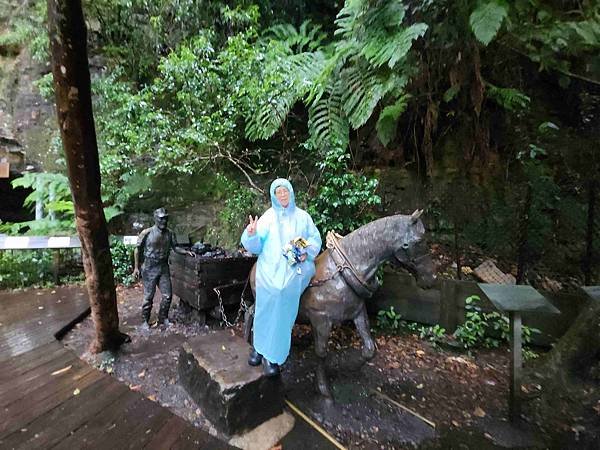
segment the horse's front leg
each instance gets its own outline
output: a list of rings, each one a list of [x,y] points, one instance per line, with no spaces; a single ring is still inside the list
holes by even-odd
[[[332,325],[331,321],[326,317],[322,315],[312,316],[310,318],[313,332],[315,347],[315,351],[318,358],[318,362],[316,372],[316,381],[318,391],[324,396],[328,398],[333,398],[330,388],[329,381],[326,374],[326,364],[328,340]]]
[[[360,312],[358,314],[354,319],[354,323],[359,334],[363,342],[362,354],[363,358],[368,360],[374,357],[375,353],[375,345],[371,335],[368,317],[365,305],[363,301]]]

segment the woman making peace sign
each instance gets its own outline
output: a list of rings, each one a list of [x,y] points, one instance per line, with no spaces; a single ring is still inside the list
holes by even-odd
[[[322,241],[320,235],[309,214],[296,206],[294,192],[291,184],[288,180],[280,178],[271,183],[270,192],[272,206],[259,218],[250,216],[250,222],[241,237],[242,244],[249,252],[258,255],[256,274],[256,299],[253,338],[253,346],[248,363],[253,366],[257,366],[265,359],[265,374],[271,377],[280,373],[279,365],[285,362],[290,350],[291,340],[291,333],[298,311],[300,297],[315,272],[314,260],[320,251]],[[285,255],[285,247],[297,238],[302,238],[308,244],[301,251],[296,264],[290,265]]]

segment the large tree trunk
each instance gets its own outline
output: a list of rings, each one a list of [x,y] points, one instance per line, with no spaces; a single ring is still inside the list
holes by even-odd
[[[90,78],[87,57],[86,29],[80,0],[48,0],[49,35],[58,121],[67,162],[68,172],[75,209],[77,230],[81,241],[83,261],[93,320],[96,328],[96,337],[90,348],[94,352],[117,349],[128,337],[119,332],[116,296],[107,227],[102,205],[100,189],[101,184],[97,143],[92,112]]]
[[[600,300],[590,300],[565,334],[539,364],[532,367],[527,375],[527,379],[542,386],[541,395],[531,403],[531,412],[541,421],[545,423],[572,423],[576,424],[579,418],[593,419],[597,413],[597,409],[600,404],[600,392],[597,385],[600,380]]]
[[[598,372],[600,361],[600,299],[590,299],[566,333],[559,340],[554,347],[544,358],[540,365],[533,370],[541,374],[553,384],[564,385],[582,380],[586,380],[598,378]]]

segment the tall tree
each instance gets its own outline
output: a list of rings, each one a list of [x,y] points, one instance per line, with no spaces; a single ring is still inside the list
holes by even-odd
[[[97,335],[91,346],[92,353],[117,349],[122,343],[128,341],[129,337],[120,332],[115,289],[107,226],[102,205],[99,161],[91,98],[91,86],[87,54],[87,33],[80,0],[48,0],[48,15],[51,56],[58,121],[66,158],[76,217],[76,226],[81,242],[84,268],[92,313]]]

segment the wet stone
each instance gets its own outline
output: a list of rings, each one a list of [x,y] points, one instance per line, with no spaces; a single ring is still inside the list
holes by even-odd
[[[181,346],[178,364],[179,379],[181,384],[216,428],[228,435],[239,434],[244,431],[254,428],[265,421],[281,413],[283,409],[283,393],[280,377],[268,378],[262,374],[262,367],[252,367],[247,364],[249,346],[242,338],[232,335],[227,331],[217,331],[209,334],[192,338]]]

